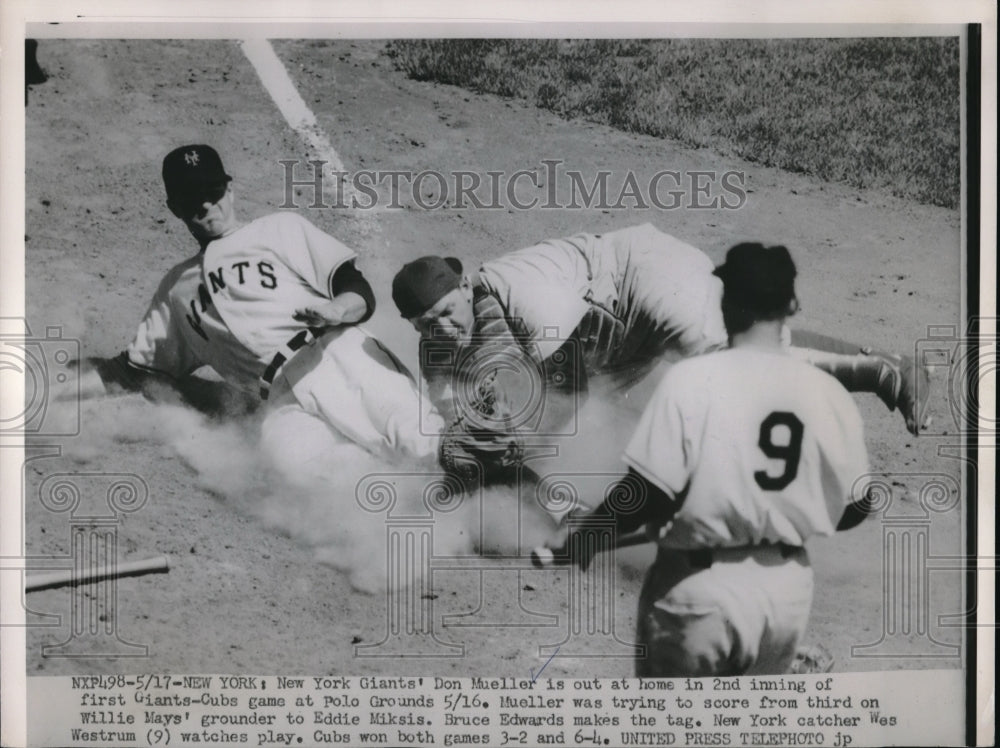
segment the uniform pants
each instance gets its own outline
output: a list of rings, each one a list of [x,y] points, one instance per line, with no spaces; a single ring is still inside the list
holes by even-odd
[[[619,347],[604,358],[614,363],[604,369],[617,389],[625,389],[635,384],[653,369],[663,355],[671,352],[688,357],[728,347],[728,340],[721,309],[723,288],[721,280],[713,274],[714,265],[704,252],[647,224],[604,234],[596,240],[607,245],[602,255],[615,256],[614,270],[604,269],[594,281],[593,297],[622,320],[624,331]],[[859,365],[878,365],[877,360],[864,357],[861,346],[824,335],[802,331],[785,331],[792,354],[837,377],[848,390],[881,393],[877,386],[852,371]]]
[[[636,661],[637,677],[672,677],[731,676],[746,674],[778,674],[787,672],[807,625],[813,590],[813,576],[806,552],[801,548],[783,550],[777,546],[756,546],[751,548],[713,549],[711,565],[704,569],[686,552],[661,549],[653,566],[648,570],[640,597],[637,626],[639,643],[645,645],[647,652]]]
[[[353,326],[331,330],[309,345],[299,350],[279,371],[272,384],[262,427],[262,439],[265,453],[285,476],[304,480],[323,475],[333,460],[347,465],[355,458],[361,459],[373,456],[394,462],[427,463],[436,461],[442,421],[427,397],[422,396],[405,367],[373,337],[360,328]]]

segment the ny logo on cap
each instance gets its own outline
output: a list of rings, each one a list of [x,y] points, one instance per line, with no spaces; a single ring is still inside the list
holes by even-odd
[[[196,151],[192,151],[184,154],[184,159],[186,164],[193,166],[197,165],[199,161],[199,155]]]

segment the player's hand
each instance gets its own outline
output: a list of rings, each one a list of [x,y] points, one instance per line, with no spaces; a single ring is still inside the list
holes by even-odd
[[[586,573],[595,554],[594,544],[588,541],[587,533],[574,533],[562,544],[552,548],[548,544],[534,549],[531,554],[532,564],[537,568],[546,568],[554,566],[576,566]]]
[[[557,535],[542,546],[533,550],[531,556],[532,564],[539,569],[553,566],[577,566],[583,571],[587,571],[597,551],[598,535],[592,529],[569,521],[576,513],[572,511],[562,519]]]
[[[296,321],[304,323],[311,327],[334,327],[344,324],[345,308],[334,299],[320,304],[296,310],[293,316]]]

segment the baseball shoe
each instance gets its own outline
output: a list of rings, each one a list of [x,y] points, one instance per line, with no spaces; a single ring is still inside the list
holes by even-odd
[[[834,664],[834,659],[831,653],[820,644],[798,647],[793,661],[789,669],[789,674],[817,674],[830,672]]]
[[[912,357],[876,352],[872,352],[871,356],[877,359],[879,368],[877,394],[890,409],[899,409],[905,420],[908,431],[915,435],[919,435],[921,429],[929,427],[931,420],[928,414],[930,387],[929,368],[917,364]]]

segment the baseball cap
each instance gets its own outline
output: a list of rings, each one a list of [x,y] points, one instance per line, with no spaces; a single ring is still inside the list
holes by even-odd
[[[169,199],[197,202],[202,198],[221,198],[221,190],[232,179],[225,171],[220,155],[210,146],[197,144],[182,146],[171,151],[163,160],[162,173],[163,182]]]
[[[392,298],[403,317],[408,319],[419,316],[435,305],[444,296],[460,286],[462,275],[462,265],[458,258],[430,255],[418,259],[404,265],[394,278],[392,286]]]
[[[760,316],[766,317],[782,313],[795,297],[794,280],[797,273],[794,263],[787,248],[783,246],[767,247],[759,243],[741,243],[729,249],[724,263],[715,269],[714,274],[722,280],[726,300]]]

